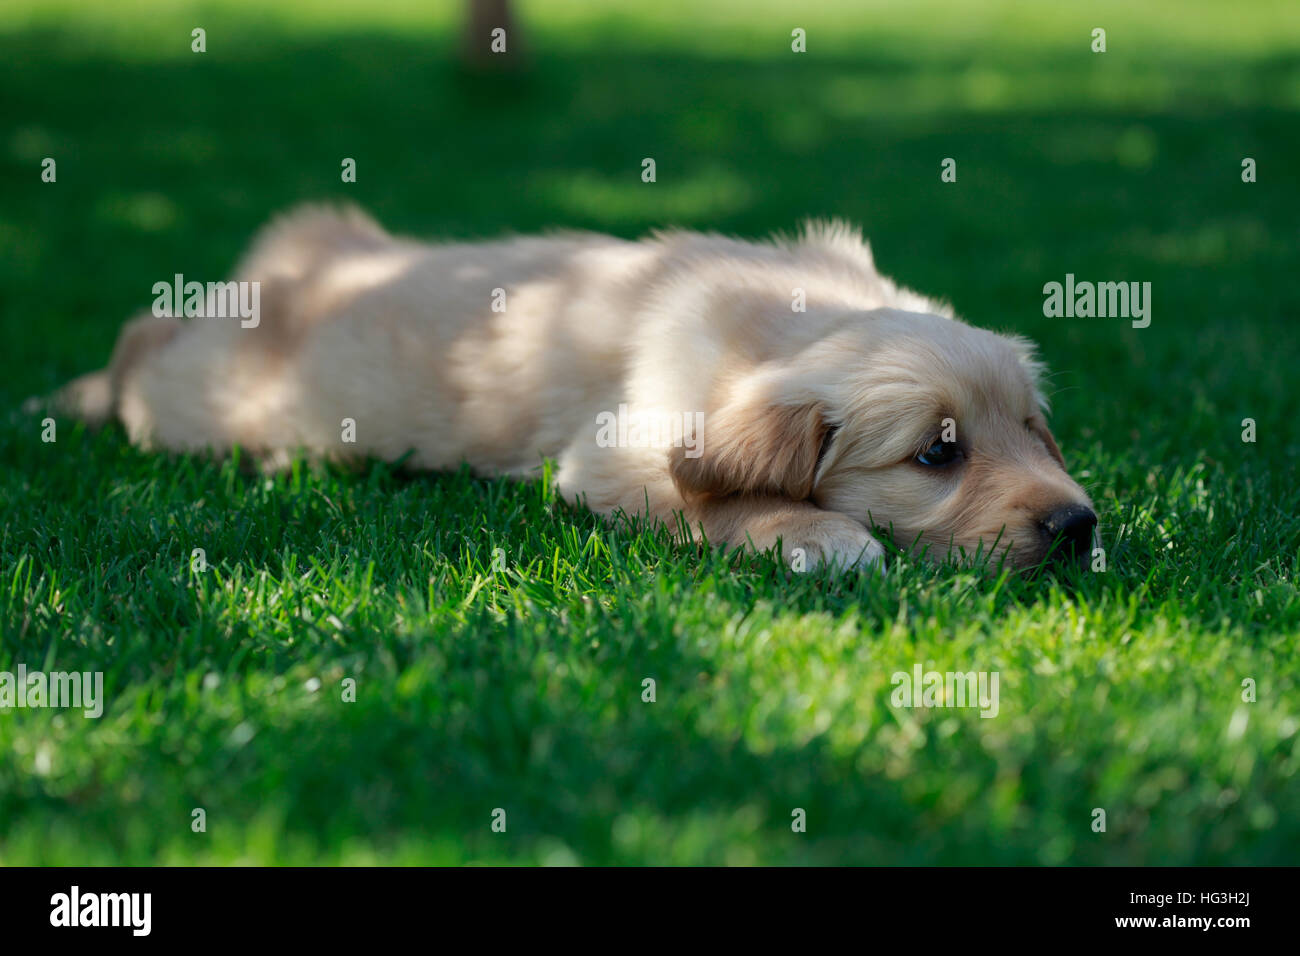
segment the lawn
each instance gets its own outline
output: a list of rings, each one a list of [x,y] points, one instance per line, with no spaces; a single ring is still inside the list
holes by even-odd
[[[459,3],[8,0],[0,23],[0,670],[103,671],[105,712],[0,709],[0,864],[163,863],[1286,864],[1300,851],[1300,428],[1294,408],[1300,320],[1300,6],[1289,2],[905,3],[521,1],[528,67],[490,77],[457,66]],[[557,500],[544,475],[528,484],[303,463],[270,477],[238,461],[140,454],[114,428],[95,433],[62,419],[52,443],[20,404],[105,361],[120,322],[175,273],[219,279],[268,215],[304,199],[356,200],[396,230],[436,239],[577,226],[633,236],[671,224],[757,237],[819,214],[861,223],[886,274],[951,303],[970,322],[1034,338],[1051,368],[1052,427],[1101,514],[1107,570],[1030,579],[895,561],[886,576],[793,575],[773,556],[703,553],[656,528],[612,527]],[[1153,322],[1043,316],[1043,285],[1065,278],[1151,282]],[[1000,710],[893,708],[891,674],[923,669],[999,673]],[[807,54],[790,52],[793,28],[807,30]],[[192,28],[207,30],[207,52],[191,53]],[[357,159],[356,183],[341,182],[342,158]],[[1107,29],[1107,52],[1092,53],[1092,28]],[[657,183],[641,182],[642,158],[656,159]],[[43,158],[57,160],[57,182],[41,182]],[[957,160],[957,182],[940,181],[945,157]],[[1258,182],[1242,182],[1243,158],[1257,161]]]

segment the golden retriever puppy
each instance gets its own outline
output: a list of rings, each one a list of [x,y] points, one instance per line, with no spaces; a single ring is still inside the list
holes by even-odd
[[[1088,497],[1069,476],[1044,418],[1037,367],[1027,342],[965,325],[944,306],[898,287],[879,273],[861,235],[840,224],[809,225],[799,237],[760,243],[671,231],[633,242],[586,233],[437,245],[393,237],[358,211],[308,207],[272,223],[254,243],[228,286],[158,283],[154,310],[124,327],[108,369],[78,379],[60,394],[62,405],[91,420],[117,417],[140,446],[222,452],[237,444],[275,464],[299,452],[332,457],[372,455],[426,469],[448,469],[467,461],[480,474],[526,476],[553,457],[560,491],[599,513],[650,516],[716,543],[764,550],[779,544],[794,567],[880,565],[885,551],[871,529],[887,530],[898,546],[937,558],[983,551],[1028,568],[1051,554],[1079,559],[1089,551],[1096,522]]]

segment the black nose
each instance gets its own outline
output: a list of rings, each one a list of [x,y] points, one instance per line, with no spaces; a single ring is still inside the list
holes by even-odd
[[[1069,505],[1056,509],[1039,523],[1050,550],[1049,555],[1054,560],[1082,560],[1090,554],[1093,532],[1097,524],[1097,516],[1090,508],[1080,505]]]

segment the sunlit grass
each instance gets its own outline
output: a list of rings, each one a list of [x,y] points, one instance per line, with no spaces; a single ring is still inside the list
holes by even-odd
[[[664,531],[611,526],[555,500],[547,485],[306,466],[267,478],[235,463],[138,453],[114,429],[93,435],[61,420],[56,443],[41,443],[39,422],[11,411],[0,417],[0,668],[102,669],[109,703],[100,721],[48,710],[0,711],[0,863],[1288,863],[1300,845],[1298,428],[1293,414],[1300,276],[1295,272],[1300,83],[1294,4],[832,3],[828,5],[521,3],[532,67],[506,79],[467,74],[453,64],[459,4],[19,3],[0,8],[0,52],[9,67],[0,100],[0,401],[7,410],[106,359],[118,324],[173,272],[218,277],[268,215],[305,198],[357,200],[397,230],[427,236],[484,236],[571,226],[631,235],[673,224],[758,236],[819,214],[863,223],[883,269],[984,325],[1032,337],[1049,365],[1054,430],[1101,513],[1108,571],[1028,580],[897,560],[886,577],[794,576],[772,557],[712,554],[672,544]],[[1065,276],[1153,282],[1153,324],[1045,318],[1041,287]],[[923,668],[1001,673],[1000,715],[890,707],[891,674]],[[1087,52],[1091,27],[1108,29],[1108,54]],[[788,52],[792,27],[809,30],[809,54]],[[204,59],[188,52],[192,27],[209,30]],[[340,157],[358,158],[358,182],[339,182]],[[58,158],[58,183],[39,182],[42,157]],[[1258,159],[1259,182],[1241,182],[1242,157]],[[952,156],[959,181],[940,183],[940,160]],[[496,807],[508,810],[507,834],[489,828]],[[656,158],[657,182],[641,182],[643,158]],[[790,831],[793,809],[807,811],[807,833]],[[1258,442],[1240,441],[1245,417],[1257,421]],[[207,833],[190,830],[194,808],[207,810]]]

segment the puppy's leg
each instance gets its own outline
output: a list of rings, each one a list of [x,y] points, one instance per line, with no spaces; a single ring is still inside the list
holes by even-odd
[[[739,496],[697,502],[685,512],[691,527],[701,529],[711,543],[766,551],[781,542],[783,559],[800,570],[827,565],[842,570],[873,567],[883,572],[884,548],[863,525],[842,514],[823,510],[807,502],[764,496]]]

